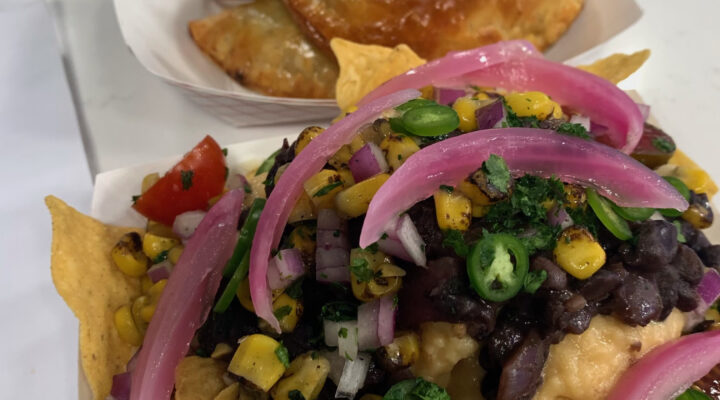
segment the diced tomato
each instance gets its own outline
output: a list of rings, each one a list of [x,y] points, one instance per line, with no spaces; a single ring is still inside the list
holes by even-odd
[[[225,184],[226,176],[226,167],[225,158],[221,148],[211,136],[207,136],[199,143],[157,182],[138,198],[133,206],[139,213],[152,220],[171,226],[176,216],[187,211],[206,209],[211,198],[221,194]]]

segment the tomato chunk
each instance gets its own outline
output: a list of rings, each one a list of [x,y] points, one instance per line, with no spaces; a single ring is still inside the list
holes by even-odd
[[[207,136],[199,143],[159,180],[137,199],[133,208],[149,219],[171,226],[176,216],[182,213],[193,210],[206,209],[211,198],[221,194],[225,184],[226,176],[226,167],[225,158],[221,148],[211,136]]]

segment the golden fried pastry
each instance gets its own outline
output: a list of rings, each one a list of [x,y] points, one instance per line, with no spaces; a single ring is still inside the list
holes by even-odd
[[[334,59],[320,51],[304,37],[288,13],[281,0],[262,0],[223,11],[219,14],[189,22],[190,33],[196,44],[232,77],[244,86],[268,95],[304,98],[329,98],[334,96],[335,81],[338,75],[338,68]]]
[[[391,47],[403,43],[407,44],[422,57],[432,59],[445,55],[448,51],[472,48],[508,39],[527,39],[541,50],[555,42],[567,29],[582,8],[583,0],[284,0],[297,22],[314,43],[324,49],[328,49],[330,39],[337,37],[365,44],[377,44]]]

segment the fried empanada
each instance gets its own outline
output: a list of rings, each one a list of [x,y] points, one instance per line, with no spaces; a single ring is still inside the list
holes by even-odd
[[[360,43],[382,45],[391,47],[403,43],[408,45],[420,56],[429,59],[435,59],[445,55],[448,51],[472,48],[508,39],[527,39],[541,50],[545,49],[559,38],[577,16],[583,5],[583,0],[284,0],[299,25],[317,46],[327,50],[331,39],[337,37]]]
[[[189,22],[189,29],[191,36],[202,51],[209,56],[233,78],[246,87],[268,95],[303,98],[330,98],[334,96],[335,83],[338,75],[338,68],[334,58],[317,49],[301,32],[280,0],[258,0],[253,3],[239,6],[206,18]]]

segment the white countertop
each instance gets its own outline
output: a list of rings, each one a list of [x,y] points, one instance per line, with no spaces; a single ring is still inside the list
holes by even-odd
[[[83,211],[89,211],[90,175],[82,154],[83,143],[92,174],[183,153],[208,133],[224,144],[263,137],[297,133],[306,123],[269,127],[234,128],[208,114],[183,97],[179,91],[161,82],[143,69],[123,44],[110,0],[49,0],[59,26],[66,66],[80,121],[81,141],[69,107],[59,99],[68,94],[57,72],[21,68],[24,62],[34,66],[58,64],[52,49],[45,49],[50,58],[31,59],[48,39],[25,35],[27,52],[11,65],[8,56],[0,60],[0,83],[4,74],[38,73],[53,83],[49,88],[60,97],[31,90],[21,81],[3,87],[5,94],[18,95],[17,99],[0,95],[0,163],[6,173],[13,174],[13,193],[1,203],[3,220],[0,250],[0,316],[4,344],[0,351],[0,397],[37,399],[50,397],[64,399],[77,398],[77,338],[76,321],[51,286],[49,275],[49,219],[41,203],[44,193],[59,194]],[[607,43],[585,55],[584,62],[619,51],[630,52],[644,48],[652,48],[653,54],[641,71],[624,83],[622,87],[639,91],[664,129],[675,138],[679,146],[720,180],[720,158],[715,154],[720,146],[715,119],[720,110],[720,28],[716,20],[720,10],[720,1],[687,0],[680,6],[672,0],[637,0],[646,13],[639,22]],[[14,125],[3,125],[3,113],[27,112],[28,124],[18,131]],[[6,37],[0,44],[13,44],[14,37]],[[0,17],[8,6],[3,2],[0,6]],[[34,0],[11,0],[15,3],[29,3]],[[31,168],[16,168],[24,163],[31,163]],[[6,240],[12,231],[14,240]]]

